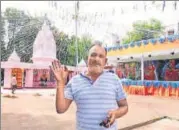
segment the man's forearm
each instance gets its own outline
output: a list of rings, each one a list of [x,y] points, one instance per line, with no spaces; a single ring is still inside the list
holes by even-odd
[[[126,105],[122,106],[121,106],[117,109],[115,111],[116,115],[115,113],[116,116],[116,119],[121,117],[125,115],[128,111],[128,106]]]
[[[65,112],[67,108],[66,107],[66,99],[64,97],[64,85],[60,84],[57,84],[56,97],[56,109],[57,113],[61,113]]]

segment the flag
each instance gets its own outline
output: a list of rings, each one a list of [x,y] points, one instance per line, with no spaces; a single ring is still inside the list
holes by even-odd
[[[57,2],[55,0],[54,5],[55,9],[57,9]]]
[[[177,10],[177,1],[175,1],[174,4],[174,9]]]
[[[121,7],[121,14],[124,14],[124,11]]]
[[[112,40],[113,44],[117,44],[115,43],[120,44],[119,36],[116,34],[112,33],[111,36],[112,34]]]
[[[162,8],[163,12],[165,8],[165,0],[163,2],[163,10]]]
[[[79,1],[77,1],[77,10],[79,10]]]
[[[145,2],[144,5],[144,10],[146,13],[147,6]]]
[[[115,13],[115,8],[113,8],[112,14],[114,17]]]

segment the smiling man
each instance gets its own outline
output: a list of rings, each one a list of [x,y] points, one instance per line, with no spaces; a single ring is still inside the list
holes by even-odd
[[[128,106],[125,94],[120,80],[116,74],[109,72],[103,70],[107,61],[107,53],[105,49],[99,41],[95,41],[92,45],[89,51],[88,58],[88,64],[87,62],[88,69],[86,73],[82,73],[73,77],[65,87],[65,85],[68,72],[67,68],[63,67],[56,61],[52,62],[51,68],[54,74],[57,81],[56,102],[56,109],[58,113],[64,113],[69,107],[72,101],[75,101],[77,106],[76,118],[77,122],[76,126],[76,130],[117,130],[117,124],[116,120],[124,115],[128,112]],[[108,122],[104,121],[109,118]]]

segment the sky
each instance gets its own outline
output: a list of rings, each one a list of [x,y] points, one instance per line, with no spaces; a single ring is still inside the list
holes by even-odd
[[[173,27],[175,25],[179,22],[179,18],[177,14],[179,14],[179,1],[177,4],[177,10],[174,10],[173,5],[173,1],[166,1],[166,7],[164,12],[162,12],[162,7],[163,1],[156,1],[154,6],[151,1],[80,1],[79,7],[79,14],[78,31],[78,36],[88,33],[92,34],[93,39],[100,40],[107,43],[112,43],[112,33],[116,33],[120,38],[124,37],[128,31],[132,30],[132,23],[137,20],[146,20],[153,17],[161,20],[163,24],[169,28]],[[32,15],[44,15],[46,12],[48,17],[52,20],[54,25],[61,30],[71,35],[75,34],[75,21],[71,19],[75,12],[75,1],[57,1],[57,8],[52,6],[52,2],[46,1],[1,1],[1,10],[4,11],[8,7],[14,7],[18,9],[24,10]],[[148,5],[146,6],[148,11],[144,11],[144,4]],[[133,8],[135,5],[137,8],[135,11]],[[123,15],[121,12],[124,11]]]

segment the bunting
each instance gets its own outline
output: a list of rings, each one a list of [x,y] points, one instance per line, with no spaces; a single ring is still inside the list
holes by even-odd
[[[109,47],[107,48],[108,52],[114,50],[119,50],[124,48],[127,49],[130,47],[135,47],[136,46],[140,47],[142,44],[145,45],[149,44],[149,42],[150,42],[155,45],[157,42],[162,44],[163,43],[166,41],[170,41],[168,42],[172,43],[176,40],[179,39],[179,35],[172,35],[170,36],[169,36],[165,38],[159,38],[146,40],[134,42],[129,43],[131,44],[126,44],[114,47]]]
[[[112,8],[110,12],[109,13],[105,12],[97,12],[86,14],[79,14],[79,19],[78,19],[80,23],[80,28],[83,28],[83,25],[89,25],[88,27],[94,30],[106,28],[107,30],[105,31],[109,31],[113,28],[112,27],[110,23],[100,22],[101,21],[105,21],[106,18],[112,14],[112,16],[115,16],[116,14],[117,13],[115,8]],[[52,13],[61,20],[64,22],[60,22],[65,24],[69,24],[69,25],[74,22],[74,12],[69,11],[68,8],[65,8],[59,5],[58,4],[56,1],[51,1],[50,3],[49,1],[49,6],[51,6],[56,10],[58,11],[57,15],[56,15],[52,12],[48,14],[52,15]],[[160,4],[155,3],[154,1],[152,4],[152,6],[146,2],[143,2],[142,10],[146,11],[150,9],[147,8],[153,7],[158,8],[159,5],[160,5],[160,11],[162,7],[163,12],[164,11],[166,7],[166,0],[164,0],[160,2]],[[142,43],[146,45],[148,44],[148,41],[142,41],[144,42],[139,42],[131,44],[129,47],[140,46]],[[120,10],[121,15],[128,13],[129,12],[125,10],[129,9],[125,7],[119,7],[119,12]],[[131,8],[132,11],[139,11],[139,6],[138,4],[134,4]],[[76,9],[78,10],[80,9],[80,5],[78,0],[76,3]],[[174,1],[173,6],[176,11],[177,9],[177,1]],[[156,42],[156,40],[153,40],[151,39],[150,43],[155,44]],[[162,39],[157,39],[161,42],[159,43],[163,43],[164,40]],[[84,29],[84,31],[88,30],[89,32],[89,29]],[[168,39],[172,41],[172,38],[170,38]]]

